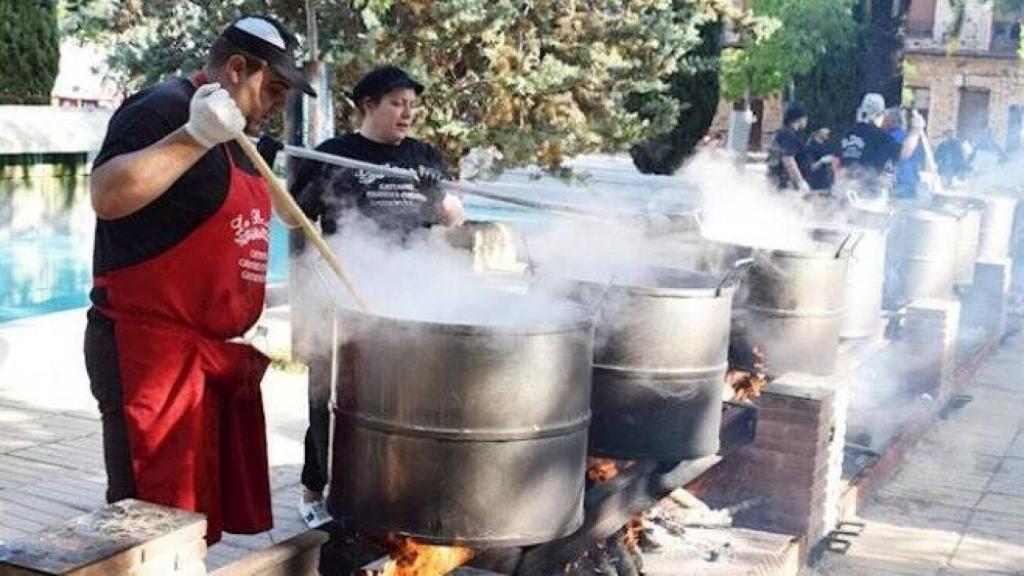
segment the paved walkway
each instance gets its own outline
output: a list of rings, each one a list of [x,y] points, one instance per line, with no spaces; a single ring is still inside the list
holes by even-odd
[[[28,535],[104,505],[105,475],[102,454],[102,441],[98,410],[90,392],[81,351],[85,320],[84,311],[78,310],[0,324],[0,541]],[[299,477],[303,454],[301,442],[307,419],[305,375],[269,370],[263,385],[267,418],[275,526],[273,531],[255,536],[226,535],[224,540],[210,549],[207,564],[211,569],[303,531],[296,508],[300,492]],[[267,315],[272,343],[287,343],[287,325],[280,320],[283,311],[277,310]]]
[[[845,554],[828,553],[809,574],[884,576],[889,575],[974,575],[1007,574],[1024,575],[1024,377],[1024,336],[1015,337],[995,353],[963,393],[970,401],[962,407],[946,414],[910,453],[901,470],[876,495],[859,514],[866,526]]]

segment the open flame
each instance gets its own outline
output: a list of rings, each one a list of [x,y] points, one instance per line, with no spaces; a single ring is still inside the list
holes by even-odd
[[[612,459],[592,457],[588,459],[588,465],[586,474],[587,480],[593,483],[603,483],[612,479],[618,475],[619,470],[617,461]]]
[[[387,576],[440,576],[448,573],[471,560],[474,554],[472,549],[458,546],[447,546],[431,545],[417,542],[411,538],[388,534],[387,543],[391,560],[381,574]]]
[[[753,363],[748,369],[731,368],[726,375],[727,390],[731,390],[731,401],[739,402],[746,401],[759,397],[769,384],[771,379],[767,371],[765,363],[765,355],[759,346],[754,346],[752,351]]]

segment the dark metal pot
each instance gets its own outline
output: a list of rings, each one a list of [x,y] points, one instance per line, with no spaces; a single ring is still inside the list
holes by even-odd
[[[449,324],[390,318],[346,310],[339,321],[349,341],[341,346],[330,511],[358,528],[413,536],[424,541],[486,547],[536,544],[569,535],[581,526],[590,402],[593,347],[593,324],[584,310],[568,304],[556,319],[515,325]],[[494,310],[514,310],[524,299],[508,295],[493,303]]]
[[[600,312],[596,330],[592,426],[590,433],[590,453],[597,456],[630,459],[682,460],[713,454],[717,451],[722,399],[727,360],[732,302],[737,274],[725,276],[653,267],[643,277],[614,280],[609,286],[580,281],[581,292],[599,296]]]
[[[776,374],[791,371],[828,375],[834,371],[842,322],[848,255],[843,245],[812,252],[774,251],[757,257],[747,279],[749,292],[746,305],[746,330],[749,341],[764,351],[766,365]]]
[[[936,298],[944,299],[952,297],[957,266],[959,225],[955,215],[942,211],[905,207],[896,210],[887,249],[886,262],[886,306],[891,309],[899,308],[917,299]]]

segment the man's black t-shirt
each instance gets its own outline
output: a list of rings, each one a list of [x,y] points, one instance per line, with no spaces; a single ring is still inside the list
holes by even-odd
[[[841,140],[840,149],[840,156],[843,167],[855,171],[862,171],[870,175],[878,175],[892,165],[899,161],[901,153],[901,144],[883,130],[873,124],[860,122],[856,124]]]
[[[798,164],[803,161],[804,140],[797,131],[788,125],[782,127],[776,132],[769,150],[769,174],[778,188],[787,188],[790,184],[790,177],[781,161],[785,157],[791,157],[798,161]]]
[[[404,232],[437,223],[436,208],[413,182],[383,175],[374,171],[345,168],[314,161],[304,161],[299,167],[291,191],[305,212],[311,219],[321,219],[321,226],[325,234],[335,234],[340,219],[346,211],[355,208],[385,229]],[[358,133],[349,133],[340,137],[329,139],[315,149],[319,151],[374,164],[410,169],[422,166],[438,170],[447,178],[447,172],[440,152],[431,146],[413,138],[406,138],[396,145],[377,143]]]
[[[230,165],[223,146],[215,146],[187,171],[163,194],[135,213],[113,220],[97,219],[92,273],[96,276],[148,260],[175,246],[217,211],[226,199],[230,178]],[[188,120],[190,100],[196,88],[188,79],[178,78],[148,88],[127,99],[112,117],[102,146],[94,163],[94,169],[101,166],[116,156],[136,151],[150,146],[185,124]],[[237,144],[231,143],[229,147],[234,161],[241,169],[251,174],[257,172]],[[93,290],[92,302],[102,305],[104,301],[103,290]]]
[[[832,187],[834,180],[834,175],[831,163],[820,164],[814,167],[815,163],[825,156],[834,154],[833,146],[829,141],[821,142],[811,139],[805,149],[805,164],[808,170],[803,174],[809,186],[813,190],[827,190]]]

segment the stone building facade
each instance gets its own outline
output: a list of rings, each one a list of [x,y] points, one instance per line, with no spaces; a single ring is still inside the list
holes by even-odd
[[[913,0],[906,27],[907,37],[905,88],[914,94],[915,106],[927,113],[930,126],[929,132],[935,139],[948,130],[976,142],[988,130],[998,144],[1005,149],[1018,149],[1021,144],[1022,116],[1024,112],[1024,73],[1019,56],[1020,28],[1016,16],[994,12],[991,0],[966,0],[958,34],[953,30],[956,16],[949,0]]]
[[[976,140],[989,130],[999,146],[1008,150],[1020,149],[1024,127],[1024,70],[1020,57],[1020,28],[1017,15],[996,13],[991,0],[966,0],[958,31],[955,38],[953,29],[958,17],[951,0],[912,0],[905,27],[907,73],[904,80],[905,92],[913,95],[914,104],[929,120],[929,133],[936,142],[949,129],[959,136]],[[781,123],[782,103],[778,96],[754,103],[760,124],[754,131],[751,148],[756,150],[758,142],[764,147]],[[719,106],[711,131],[727,132],[732,103],[723,101]]]

